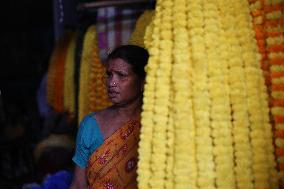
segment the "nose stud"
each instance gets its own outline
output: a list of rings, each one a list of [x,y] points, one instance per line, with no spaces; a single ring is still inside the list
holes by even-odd
[[[116,82],[113,82],[114,87],[116,84]]]

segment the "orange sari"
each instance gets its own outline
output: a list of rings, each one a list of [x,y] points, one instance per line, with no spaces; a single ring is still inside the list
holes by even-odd
[[[90,189],[119,189],[126,188],[133,189],[137,188],[137,180],[136,182],[137,174],[136,172],[137,168],[138,154],[137,152],[139,139],[140,125],[140,120],[133,120],[129,121],[119,129],[111,136],[105,140],[103,144],[92,154],[88,162],[87,171],[88,184]]]

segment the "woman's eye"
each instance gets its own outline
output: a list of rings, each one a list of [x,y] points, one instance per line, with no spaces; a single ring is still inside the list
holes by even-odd
[[[118,77],[121,79],[123,79],[127,77],[127,74],[123,73],[117,73]]]

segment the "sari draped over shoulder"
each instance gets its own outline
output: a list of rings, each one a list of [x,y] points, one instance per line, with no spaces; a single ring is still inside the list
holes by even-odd
[[[140,125],[140,120],[131,120],[127,122],[111,136],[105,140],[103,144],[92,154],[88,162],[87,171],[88,184],[90,189],[120,189],[124,188],[133,189],[137,188],[137,183],[136,179],[137,177],[136,169],[137,171],[138,151],[137,153],[139,139]]]

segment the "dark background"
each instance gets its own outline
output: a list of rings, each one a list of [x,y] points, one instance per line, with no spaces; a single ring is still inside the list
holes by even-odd
[[[42,75],[46,72],[50,55],[55,42],[59,37],[66,25],[76,27],[76,15],[77,15],[75,7],[78,2],[75,0],[62,1],[62,7],[61,11],[59,7],[60,0],[8,0],[4,1],[1,1],[0,16],[1,21],[0,48],[1,57],[0,74],[0,87],[4,105],[5,105],[7,101],[23,101],[23,99],[31,99],[35,96],[35,91],[39,84]],[[59,24],[59,18],[63,8],[64,11],[63,22]]]
[[[66,30],[84,31],[88,25],[95,23],[96,13],[95,9],[81,10],[77,8],[79,4],[88,0],[7,0],[1,1],[0,12],[0,103],[0,188],[11,189],[22,188],[23,184],[35,182],[41,183],[47,174],[71,167],[71,161],[72,151],[65,149],[54,148],[45,150],[36,162],[34,156],[34,151],[40,142],[47,138],[52,129],[45,129],[57,127],[56,135],[61,133],[67,128],[76,128],[72,131],[72,138],[76,133],[77,125],[66,120],[66,115],[53,113],[46,117],[42,117],[39,112],[37,100],[37,93],[44,75],[46,74],[53,49],[57,41]],[[141,8],[141,5],[132,4],[133,8]],[[153,2],[149,0],[150,4],[143,5],[153,7]]]
[[[35,182],[40,182],[42,178],[36,177],[43,175],[51,169],[55,169],[62,165],[67,162],[66,159],[58,158],[56,165],[50,161],[54,158],[56,154],[67,153],[61,150],[51,157],[47,156],[42,161],[38,162],[41,172],[34,173],[37,168],[33,158],[33,152],[35,145],[43,138],[40,135],[44,122],[38,111],[37,98],[37,91],[43,76],[47,71],[50,57],[54,46],[66,27],[74,29],[78,27],[78,23],[79,14],[76,10],[78,0],[6,0],[1,2],[0,11],[0,87],[1,94],[0,97],[0,188],[11,189],[21,188],[24,183]],[[49,120],[51,122],[59,118],[55,116]],[[50,165],[57,166],[58,163],[58,167],[51,167]]]

